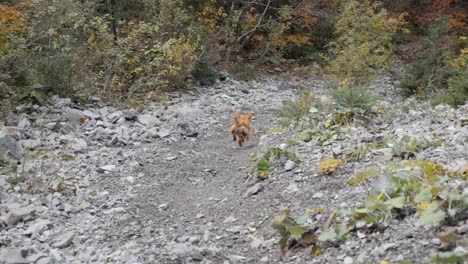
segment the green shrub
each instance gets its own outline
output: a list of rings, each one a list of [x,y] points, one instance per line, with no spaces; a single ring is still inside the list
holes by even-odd
[[[358,108],[363,110],[367,112],[371,109],[374,104],[375,106],[376,98],[370,95],[365,87],[357,86],[346,88],[339,88],[333,93],[333,97],[340,106],[345,107],[351,110],[351,112],[354,112],[354,109]]]
[[[465,75],[460,75],[456,77],[451,80],[449,89],[441,92],[436,95],[432,102],[433,105],[443,104],[447,104],[455,107],[459,105],[465,104],[468,100],[468,77],[465,72]]]
[[[345,1],[342,11],[335,24],[335,32],[337,36],[336,40],[328,44],[330,54],[327,59],[328,63],[326,71],[340,81],[348,80],[352,83],[366,81],[375,76],[382,70],[387,68],[392,65],[392,56],[395,49],[394,41],[393,37],[404,24],[402,15],[398,17],[389,17],[388,13],[381,3],[372,1]]]
[[[213,84],[220,75],[219,73],[213,65],[213,63],[211,60],[210,55],[205,55],[200,58],[200,60],[195,64],[194,68],[193,73],[192,73],[195,79],[199,81],[203,84]]]
[[[272,160],[276,160],[285,159],[293,161],[296,163],[301,163],[294,152],[290,152],[279,148],[280,147],[270,147],[266,151],[256,163],[252,169],[252,174],[260,178],[265,178],[274,171],[273,170],[270,163]]]
[[[282,107],[276,112],[276,116],[279,118],[281,126],[286,127],[292,124],[297,125],[302,118],[308,114],[309,114],[309,110],[312,105],[312,100],[309,99],[312,94],[309,90],[301,89],[298,94],[298,99],[294,101],[288,101],[290,100],[283,101]]]
[[[420,97],[427,97],[436,96],[434,103],[448,103],[454,105],[461,103],[455,97],[467,98],[463,94],[463,82],[467,82],[465,78],[458,79],[460,75],[467,75],[464,72],[450,65],[450,61],[454,58],[454,54],[453,47],[459,45],[452,40],[449,34],[448,17],[442,17],[436,21],[425,30],[425,35],[420,39],[421,51],[416,54],[416,60],[405,66],[404,75],[399,85],[407,95],[417,94]],[[450,84],[453,77],[453,88]]]
[[[239,62],[230,67],[228,70],[234,77],[240,80],[247,81],[255,79],[257,75],[257,72],[255,68],[251,65],[247,63],[243,62]]]
[[[75,73],[75,66],[73,61],[71,57],[59,57],[48,59],[44,62],[38,64],[35,72],[37,75],[37,81],[42,84],[53,87],[53,93],[63,96],[70,96],[73,92],[73,77]]]

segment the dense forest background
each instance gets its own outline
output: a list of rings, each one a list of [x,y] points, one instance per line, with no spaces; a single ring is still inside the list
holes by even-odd
[[[0,3],[0,97],[4,111],[21,100],[38,100],[47,94],[56,94],[83,100],[92,95],[101,97],[111,102],[131,102],[172,89],[184,89],[195,83],[209,84],[218,78],[220,70],[226,70],[238,78],[245,80],[254,79],[259,72],[291,74],[320,74],[334,81],[337,88],[351,89],[365,84],[391,67],[397,61],[405,63],[399,86],[408,94],[431,99],[435,103],[464,104],[468,97],[468,54],[467,41],[468,2],[461,0],[385,0],[381,1],[329,0],[200,0],[43,0],[21,1],[10,0]]]

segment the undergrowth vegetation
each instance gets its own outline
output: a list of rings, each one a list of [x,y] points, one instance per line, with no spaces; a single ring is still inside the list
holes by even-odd
[[[249,2],[239,1],[143,0],[121,1],[71,1],[20,0],[4,2],[0,6],[0,81],[12,91],[39,83],[51,87],[50,93],[86,100],[89,95],[97,95],[114,102],[128,102],[152,96],[152,92],[160,92],[175,89],[184,89],[193,84],[193,77],[203,84],[211,84],[219,77],[218,70],[226,70],[239,79],[249,81],[257,77],[260,69],[273,73],[304,66],[316,69],[338,83],[337,97],[344,93],[353,93],[355,85],[364,86],[366,82],[383,73],[400,57],[409,63],[400,86],[410,94],[434,98],[433,104],[446,103],[455,106],[465,103],[467,94],[466,12],[463,1],[438,0],[424,6],[415,0],[399,6],[388,0],[380,1],[314,1],[292,0],[278,1],[262,0]],[[416,42],[416,47],[404,52],[406,45],[411,46]],[[356,102],[347,102],[348,107],[354,108]],[[422,13],[409,11],[422,9]]]
[[[278,147],[271,147],[266,150],[260,157],[256,157],[256,161],[253,167],[252,172],[253,175],[259,178],[265,178],[269,176],[274,170],[271,163],[274,161],[282,161],[286,160],[291,161],[295,163],[300,163],[300,160],[297,158],[295,153],[282,149]]]
[[[328,218],[322,223],[312,219],[314,214],[324,212],[327,208],[312,208],[297,216],[293,216],[288,208],[272,222],[272,226],[281,236],[279,243],[284,254],[288,254],[289,250],[298,245],[305,247],[312,246],[312,255],[318,255],[321,247],[326,246],[326,242],[341,243],[357,232],[373,232],[384,229],[391,224],[397,224],[399,220],[406,219],[417,222],[422,225],[435,225],[454,222],[466,218],[468,211],[468,201],[467,196],[463,194],[464,183],[468,178],[468,172],[467,168],[457,171],[445,170],[443,165],[429,161],[421,160],[419,161],[405,161],[398,163],[390,164],[380,171],[372,167],[354,176],[347,181],[350,186],[363,185],[368,192],[368,196],[363,203],[353,208],[331,212]],[[468,255],[457,252],[449,254],[445,253],[433,256],[428,262],[432,263],[442,263],[436,261],[446,259],[462,259]],[[444,233],[438,235],[439,240],[446,242],[448,247],[462,242],[463,238],[452,233],[448,234]],[[456,262],[442,262],[444,263],[458,263]]]

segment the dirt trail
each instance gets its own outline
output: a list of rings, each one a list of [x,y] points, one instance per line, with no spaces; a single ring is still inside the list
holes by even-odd
[[[142,113],[132,109],[117,109],[111,106],[73,105],[69,99],[58,98],[22,119],[23,125],[34,119],[33,127],[25,130],[25,147],[43,154],[42,159],[47,168],[38,175],[35,160],[25,162],[25,181],[14,184],[0,179],[0,211],[5,223],[0,223],[0,248],[0,259],[8,257],[9,263],[200,263],[204,264],[269,263],[379,263],[383,260],[393,264],[405,259],[420,264],[433,254],[440,252],[441,240],[437,238],[438,229],[418,224],[417,214],[408,215],[380,228],[365,225],[350,231],[345,241],[319,242],[320,255],[312,257],[309,249],[294,247],[289,256],[282,256],[278,244],[280,235],[270,227],[274,217],[289,207],[294,217],[303,213],[305,208],[316,208],[307,221],[321,225],[334,212],[354,208],[364,202],[370,191],[363,185],[350,186],[346,183],[353,176],[372,167],[382,169],[390,163],[402,162],[401,155],[394,155],[399,149],[384,143],[385,139],[401,144],[402,138],[412,138],[429,144],[413,153],[415,160],[432,160],[455,172],[467,165],[468,129],[460,121],[468,119],[468,105],[455,109],[445,106],[430,107],[429,103],[399,97],[393,79],[382,78],[369,87],[369,91],[380,98],[364,123],[357,122],[334,129],[325,129],[309,141],[299,140],[305,128],[300,126],[279,129],[277,114],[285,99],[297,102],[293,87],[308,87],[317,100],[327,102],[328,86],[321,80],[287,80],[270,79],[245,83],[229,79],[193,93],[170,94],[166,103],[146,105]],[[296,163],[285,158],[270,160],[271,172],[264,181],[249,176],[253,165],[252,154],[260,154],[270,147],[277,147],[296,154],[300,162]],[[232,121],[234,107],[253,112],[252,140],[240,148],[228,132]],[[316,171],[320,162],[332,157],[345,161],[329,175],[321,175]],[[462,219],[455,224],[459,236],[468,237],[468,221]],[[455,181],[459,189],[467,193],[466,181]],[[27,192],[32,185],[38,188],[36,194]],[[83,116],[89,117],[86,123],[79,122]],[[453,250],[467,250],[460,245]],[[37,185],[37,178],[46,184]]]
[[[278,91],[275,86],[271,92],[261,84],[258,90],[251,90],[248,94],[242,91],[243,86],[233,86],[233,90],[223,91],[212,91],[191,101],[191,105],[199,107],[205,115],[202,119],[195,119],[191,122],[197,123],[198,137],[189,137],[160,139],[135,149],[135,160],[141,165],[131,173],[137,177],[137,184],[124,196],[116,194],[128,188],[128,182],[115,180],[126,175],[113,175],[100,183],[101,188],[111,193],[110,197],[119,195],[125,208],[124,216],[108,219],[104,233],[114,246],[120,248],[130,240],[143,251],[135,254],[135,259],[146,263],[218,263],[259,262],[258,254],[249,244],[253,241],[247,237],[255,232],[255,224],[261,223],[279,210],[273,206],[280,203],[272,199],[247,194],[248,189],[257,181],[248,177],[252,164],[250,155],[256,152],[261,135],[276,125],[275,111],[281,104],[282,99],[292,98],[292,91]],[[252,122],[252,138],[243,147],[239,147],[228,130],[232,121],[232,109],[239,106],[243,107],[243,112],[251,111],[255,113]],[[279,98],[272,100],[265,100],[273,96]],[[177,109],[181,105],[175,104],[172,108]],[[220,106],[219,101],[225,101],[225,105]]]

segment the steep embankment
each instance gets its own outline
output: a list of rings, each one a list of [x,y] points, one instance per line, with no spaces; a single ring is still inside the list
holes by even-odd
[[[441,245],[441,241],[434,238],[434,228],[418,225],[413,218],[403,219],[380,230],[362,229],[352,233],[344,243],[320,243],[321,253],[316,257],[310,256],[310,250],[294,248],[290,257],[282,257],[277,243],[279,236],[270,226],[274,216],[287,207],[298,213],[304,208],[323,208],[323,212],[313,214],[311,219],[324,222],[330,213],[339,209],[351,208],[363,202],[368,193],[365,186],[350,187],[347,183],[349,178],[371,166],[379,168],[390,162],[401,160],[393,148],[383,142],[385,137],[397,141],[406,135],[431,143],[414,153],[412,159],[434,160],[457,170],[467,165],[468,130],[459,120],[466,120],[467,107],[456,110],[445,107],[430,108],[428,104],[399,98],[389,79],[383,79],[371,88],[372,92],[383,96],[365,124],[345,126],[304,142],[299,140],[302,128],[278,129],[279,121],[275,114],[285,100],[295,99],[292,88],[299,83],[319,95],[327,94],[322,81],[265,81],[246,84],[231,80],[206,88],[202,88],[195,94],[171,94],[169,102],[149,106],[141,113],[131,110],[122,111],[96,103],[85,107],[73,106],[69,100],[55,98],[52,105],[22,107],[23,118],[8,121],[19,128],[18,133],[10,131],[13,136],[22,139],[24,162],[17,168],[20,178],[7,171],[0,176],[1,202],[0,211],[5,219],[0,229],[1,259],[42,263],[63,262],[134,263],[348,263],[353,260],[392,261],[404,259],[421,262]],[[260,155],[272,146],[296,153],[302,163],[294,164],[284,159],[270,162],[272,171],[267,179],[259,181],[251,175],[252,153]],[[239,148],[228,132],[234,106],[254,113],[252,140],[245,147]],[[320,175],[316,169],[320,161],[329,156],[347,160],[330,175]],[[455,223],[457,235],[466,237],[467,222],[459,221]],[[356,159],[348,159],[355,147],[365,145],[367,149],[356,151]],[[463,188],[466,196],[466,180],[456,188]],[[88,121],[79,123],[84,115]]]

